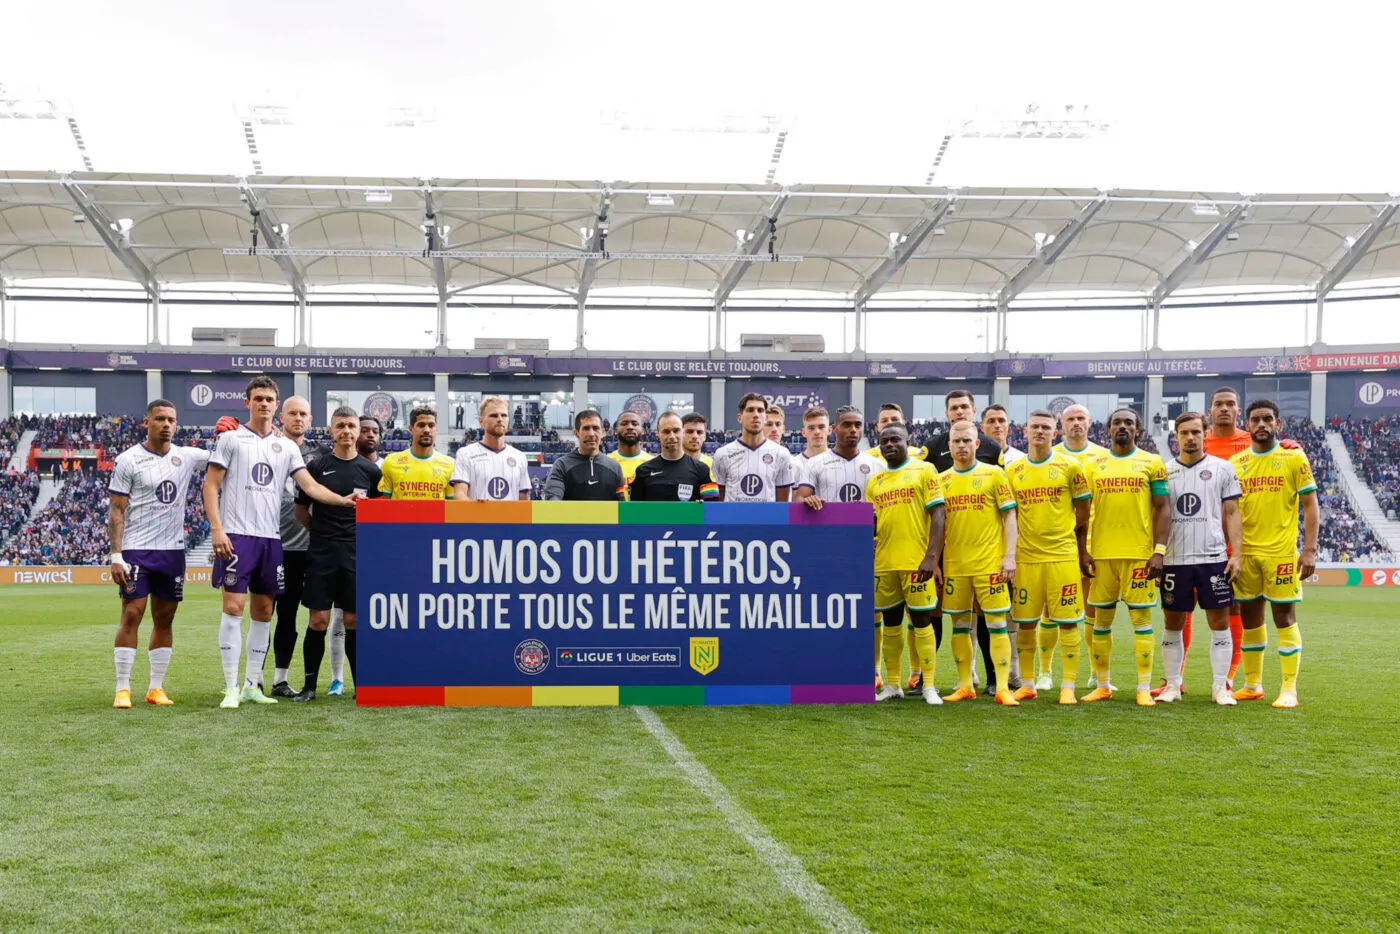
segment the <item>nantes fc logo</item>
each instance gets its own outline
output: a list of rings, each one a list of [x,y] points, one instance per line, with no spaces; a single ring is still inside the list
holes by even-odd
[[[719,664],[719,639],[715,637],[693,637],[689,639],[690,649],[689,665],[701,675],[707,675],[716,669]]]

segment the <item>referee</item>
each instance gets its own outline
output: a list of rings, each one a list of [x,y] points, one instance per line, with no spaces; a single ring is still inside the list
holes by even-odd
[[[303,602],[311,614],[303,646],[305,677],[303,689],[292,698],[298,702],[314,701],[321,662],[325,654],[326,634],[333,606],[342,610],[345,628],[345,650],[352,678],[356,680],[356,600],[355,581],[356,559],[356,508],[316,504],[313,511],[310,498],[303,493],[298,496],[295,508],[298,520],[310,532]],[[332,413],[331,430],[334,448],[307,468],[310,475],[323,485],[345,497],[356,495],[378,497],[381,469],[358,452],[356,445],[361,420],[350,406],[341,406]]]
[[[630,489],[630,499],[634,502],[696,502],[718,499],[718,486],[711,479],[709,467],[685,453],[683,445],[683,424],[680,416],[671,410],[660,415],[657,425],[661,454],[637,466]]]
[[[288,674],[297,641],[297,615],[303,591],[309,541],[308,532],[295,516],[296,486],[289,478],[282,494],[280,524],[284,572],[284,590],[276,599],[276,624],[272,641],[274,661],[272,697],[293,698],[295,693],[288,684]],[[311,422],[310,403],[304,397],[292,396],[284,401],[281,410],[282,434],[297,445],[308,468],[325,451],[324,447],[304,439]]]

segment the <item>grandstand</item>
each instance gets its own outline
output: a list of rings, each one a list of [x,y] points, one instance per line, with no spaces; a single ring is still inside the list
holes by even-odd
[[[0,756],[6,765],[0,930],[423,930],[714,931],[1393,930],[1400,736],[1387,682],[1400,575],[1400,197],[1394,121],[1372,92],[1392,83],[1389,56],[1361,54],[1357,38],[1393,34],[1389,8],[1118,4],[475,4],[32,4],[19,0],[0,23],[0,330]],[[739,438],[736,402],[755,391],[786,414],[783,448],[803,452],[802,412],[860,407],[870,448],[881,403],[901,406],[916,448],[949,431],[944,397],[958,389],[1008,412],[1010,445],[1025,452],[1029,413],[1085,405],[1096,444],[1120,406],[1141,414],[1143,449],[1173,456],[1172,418],[1208,408],[1216,387],[1277,402],[1318,483],[1318,573],[1304,579],[1288,555],[1259,555],[1262,578],[1305,580],[1305,601],[1264,609],[1265,635],[1230,634],[1245,677],[1262,655],[1269,691],[1305,651],[1299,709],[1213,704],[1220,643],[1197,609],[1182,700],[1146,709],[1131,684],[1147,627],[1165,678],[1162,610],[1117,610],[1117,642],[1103,656],[1092,628],[1012,620],[1013,655],[1021,622],[1080,646],[1078,682],[1061,653],[1021,674],[1077,684],[1109,656],[1123,695],[1087,704],[1034,695],[1014,707],[982,697],[868,703],[871,613],[847,629],[795,625],[813,581],[866,588],[867,507],[844,501],[853,548],[827,548],[755,645],[650,618],[619,634],[626,580],[493,581],[499,593],[457,587],[456,620],[428,623],[403,550],[358,564],[358,580],[418,611],[389,682],[349,671],[343,692],[223,710],[230,652],[255,671],[253,626],[234,648],[198,472],[183,501],[186,564],[168,671],[169,707],[139,702],[158,650],[154,600],[135,640],[134,709],[112,709],[126,651],[107,528],[114,457],[146,437],[140,421],[152,399],[175,404],[179,444],[211,448],[220,416],[247,417],[243,389],[256,373],[311,403],[310,443],[330,445],[329,415],[342,404],[381,421],[383,454],[410,450],[409,412],[432,405],[442,454],[483,439],[482,401],[506,400],[509,444],[525,456],[535,500],[556,460],[575,450],[574,413],[600,411],[609,452],[622,413],[638,414],[651,453],[663,411],[708,417],[707,454]],[[811,506],[763,507],[757,533],[726,504],[586,509],[506,503],[516,542],[616,541],[810,544],[830,529]],[[360,507],[359,538],[389,552],[431,523],[437,540],[506,539],[468,506],[377,501]],[[936,699],[966,662],[974,631],[940,612],[941,648],[907,608],[906,659],[875,678]],[[600,634],[620,647],[673,649],[653,683],[613,673],[544,683]],[[286,599],[295,650],[272,632],[267,674],[315,686],[307,605]],[[361,666],[390,654],[382,615],[321,640]],[[575,598],[613,598],[619,614],[585,634]],[[501,669],[498,682],[422,674],[466,660]],[[812,662],[855,665],[863,672],[829,695]],[[536,628],[498,609],[521,594],[536,598]],[[726,581],[719,596],[771,596],[779,587]],[[1286,649],[1276,622],[1292,611],[1307,642]],[[530,554],[499,548],[494,574]],[[667,599],[709,595],[686,580]],[[982,689],[998,675],[978,654]],[[481,628],[462,608],[481,596]]]

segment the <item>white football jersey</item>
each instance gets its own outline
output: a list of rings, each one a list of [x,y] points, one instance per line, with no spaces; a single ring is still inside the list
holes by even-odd
[[[500,451],[495,451],[478,441],[458,449],[450,482],[469,484],[468,497],[472,500],[515,500],[521,492],[529,492],[531,487],[526,459],[519,450],[508,444]]]
[[[765,438],[757,447],[751,448],[738,439],[717,449],[713,458],[712,474],[717,484],[724,487],[724,500],[730,502],[775,502],[778,487],[791,487],[794,481],[792,455],[787,449]]]
[[[1242,495],[1241,485],[1233,465],[1228,461],[1207,454],[1198,462],[1188,467],[1176,459],[1168,460],[1166,465],[1171,521],[1171,527],[1165,564],[1170,565],[1188,565],[1226,561],[1226,540],[1222,524],[1223,502],[1229,499],[1239,499]]]
[[[210,452],[202,449],[172,445],[165,455],[154,454],[143,442],[123,452],[116,458],[108,493],[128,497],[122,544],[123,550],[183,550],[185,545],[185,505],[190,482],[194,474],[204,469],[210,458]]]
[[[860,502],[864,500],[865,488],[870,478],[886,468],[884,463],[862,452],[849,459],[845,458],[833,449],[809,459],[804,458],[800,474],[795,482],[796,486],[810,486],[818,497],[825,501],[838,502]]]
[[[282,492],[289,476],[306,467],[298,446],[289,439],[270,433],[266,436],[258,435],[245,424],[219,435],[209,463],[227,469],[220,496],[220,514],[225,533],[276,539],[280,538],[280,513]]]
[[[1003,450],[1003,466],[1008,467],[1016,461],[1026,456],[1026,454],[1018,449],[1008,445]]]

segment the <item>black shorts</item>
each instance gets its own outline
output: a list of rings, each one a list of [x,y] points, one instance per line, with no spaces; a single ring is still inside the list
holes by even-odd
[[[1163,610],[1170,612],[1191,612],[1198,604],[1202,610],[1216,610],[1229,608],[1234,600],[1233,588],[1225,576],[1226,561],[1202,564],[1184,565],[1166,565],[1163,570],[1161,589]]]
[[[330,610],[333,606],[354,613],[356,605],[355,575],[356,561],[356,545],[352,542],[313,542],[307,554],[306,576],[302,597],[302,605],[311,610]]]

